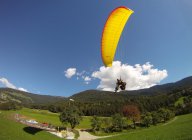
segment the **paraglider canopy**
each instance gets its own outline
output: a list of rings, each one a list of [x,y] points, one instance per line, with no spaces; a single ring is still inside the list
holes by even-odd
[[[111,67],[112,65],[113,60],[115,55],[116,50],[120,37],[125,25],[133,11],[127,8],[127,7],[122,6],[113,10],[110,14],[105,24],[102,35],[101,44],[101,54],[103,62],[106,67]]]

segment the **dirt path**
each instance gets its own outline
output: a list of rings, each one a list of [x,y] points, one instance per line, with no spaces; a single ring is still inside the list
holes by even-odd
[[[173,122],[178,118],[176,116],[174,119],[162,125],[164,126],[169,124]]]
[[[92,135],[86,131],[81,131],[83,130],[78,129],[79,133],[80,136],[79,136],[78,140],[93,140],[97,139],[111,137],[116,135],[104,136],[96,136]],[[177,121],[177,117],[174,118],[174,119],[162,125],[164,126],[169,124],[175,121],[176,119]],[[136,132],[131,132],[134,133]]]
[[[79,131],[79,135],[80,135],[78,139],[79,140],[93,140],[101,138],[112,137],[112,135],[110,136],[96,136],[92,135],[86,131],[78,130]],[[114,135],[113,134],[113,136],[114,136]]]
[[[78,139],[79,140],[93,140],[99,138],[99,137],[92,135],[89,133],[85,131],[79,130],[77,131],[79,131],[79,135],[80,135]]]

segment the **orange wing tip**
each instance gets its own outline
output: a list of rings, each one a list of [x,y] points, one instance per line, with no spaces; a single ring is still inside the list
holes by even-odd
[[[132,13],[134,13],[134,11],[128,8],[127,9]]]
[[[133,13],[135,12],[131,9],[124,6],[120,6],[116,8],[112,11],[115,11],[116,9],[123,8],[128,10]]]

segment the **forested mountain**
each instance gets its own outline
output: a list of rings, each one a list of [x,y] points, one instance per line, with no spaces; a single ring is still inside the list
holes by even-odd
[[[68,108],[71,105],[75,105],[86,115],[92,115],[109,116],[115,113],[121,112],[121,109],[126,105],[133,105],[138,106],[141,112],[149,112],[157,110],[160,108],[168,108],[174,110],[179,114],[192,111],[192,102],[191,104],[192,96],[192,77],[188,77],[186,78],[174,83],[170,83],[162,85],[158,85],[150,88],[132,91],[125,91],[116,93],[107,91],[91,90],[84,91],[73,95],[67,98],[63,97],[59,97],[46,95],[39,95],[25,92],[13,89],[5,88],[0,88],[0,109],[14,109],[22,106],[39,109],[47,109],[53,112],[62,112],[64,108]],[[175,105],[176,101],[181,100],[186,104],[180,106],[179,110]],[[69,99],[75,100],[73,101]]]
[[[0,88],[0,103],[10,102],[14,102],[25,105],[30,104],[49,104],[54,103],[56,102],[65,100],[67,98],[62,97],[46,95],[42,95],[34,94],[26,92],[25,92],[18,90],[7,88]]]
[[[130,91],[122,91],[117,93],[113,92],[96,90],[89,90],[78,93],[68,97],[68,99],[73,98],[74,100],[82,102],[84,101],[87,102],[103,102],[101,101],[109,102],[118,101],[128,99],[131,97],[142,95],[143,96],[162,95],[172,93],[175,91],[180,90],[178,91],[192,88],[192,76],[191,76],[174,83],[170,83],[162,85],[158,85],[150,88],[138,90]],[[66,100],[67,100],[67,98],[63,97],[46,95],[41,95],[25,92],[18,90],[7,88],[0,88],[0,102],[12,101],[25,104],[45,104],[49,103],[49,104],[57,102],[62,102]]]
[[[132,96],[136,96],[141,95],[146,96],[150,95],[151,96],[167,94],[175,92],[182,90],[188,89],[192,88],[192,76],[183,79],[179,81],[174,83],[170,83],[161,85],[157,85],[150,88],[138,90],[130,91],[122,91],[117,93],[105,91],[93,90],[89,90],[85,91],[75,94],[68,98],[72,98],[76,100],[77,101],[96,102],[97,101],[111,101],[122,100],[126,98],[130,98]]]
[[[127,91],[117,92],[119,93],[105,91],[93,90],[89,90],[78,93],[68,98],[68,101],[62,104],[61,102],[57,104],[55,108],[52,107],[51,110],[53,109],[56,113],[62,110],[62,107],[67,107],[70,103],[70,98],[74,99],[74,102],[71,102],[71,104],[78,106],[82,112],[86,115],[94,115],[109,116],[115,113],[121,112],[123,106],[128,105],[133,105],[138,106],[140,110],[142,113],[147,112],[149,112],[157,110],[161,108],[168,108],[175,111],[177,113],[175,114],[180,114],[188,112],[191,112],[191,102],[190,104],[192,97],[192,77],[188,77],[186,78],[174,83],[170,83],[162,85],[158,85],[147,89],[144,89],[132,91]],[[186,103],[184,106],[180,105],[178,109],[175,105],[176,102],[181,99],[185,99],[185,103]]]

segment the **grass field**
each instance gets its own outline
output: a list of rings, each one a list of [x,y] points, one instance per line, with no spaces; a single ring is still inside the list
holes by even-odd
[[[0,140],[61,140],[61,139],[45,131],[42,131],[38,129],[31,128],[16,122],[11,119],[10,115],[15,112],[11,111],[0,111]]]
[[[58,115],[60,115],[56,113],[52,113],[45,110],[43,110],[21,109],[23,110],[15,111],[0,111],[0,140],[40,140],[38,139],[45,140],[57,140],[61,139],[47,132],[36,129],[31,128],[19,123],[15,122],[11,116],[16,113],[18,113],[41,122],[48,122],[58,126],[62,125],[59,120]],[[189,115],[178,116],[174,119],[166,124],[161,124],[157,126],[151,126],[150,128],[146,128],[138,130],[133,130],[130,132],[124,132],[112,137],[106,138],[106,140],[192,140],[192,114],[187,114]],[[90,128],[90,118],[92,117],[83,117],[83,119],[79,126],[76,128]],[[111,134],[114,135],[115,133]]]
[[[50,123],[56,126],[62,126],[62,125],[59,120],[59,114],[50,112],[45,110],[36,110],[24,108],[25,109],[14,111],[1,111],[0,109],[0,140],[44,140],[59,140],[61,139],[45,131],[42,131],[38,129],[34,129],[30,127],[28,127],[13,120],[13,115],[16,113],[21,114],[31,119],[34,119],[40,122],[45,122]],[[83,117],[83,119],[80,124],[77,128],[90,128],[90,117]]]
[[[173,120],[169,122],[166,124],[164,124],[140,130],[135,130],[137,131],[125,133],[117,136],[111,137],[102,140],[192,140],[192,114],[187,114],[189,115],[178,116]]]
[[[59,114],[57,113],[53,113],[46,110],[42,110],[30,109],[24,108],[24,109],[16,111],[19,114],[21,114],[30,118],[33,119],[37,120],[39,122],[44,122],[53,124],[55,126],[62,126],[62,125],[59,119]],[[84,117],[83,117],[81,122],[80,123],[77,127],[78,128],[90,128],[90,121],[91,117],[86,116]]]
[[[184,105],[184,98],[187,98],[185,97],[180,97],[175,103],[174,105],[177,106],[180,104],[180,105]],[[192,100],[192,97],[186,97],[189,98]]]
[[[180,97],[175,103],[175,107],[176,106],[180,105],[178,104],[182,105],[183,105],[184,100],[183,102],[184,97]]]

